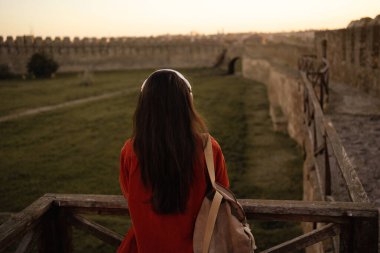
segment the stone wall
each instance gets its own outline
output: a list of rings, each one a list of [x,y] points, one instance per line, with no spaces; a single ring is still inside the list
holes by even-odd
[[[270,103],[270,114],[276,130],[284,130],[302,146],[304,141],[302,110],[303,100],[303,88],[299,82],[299,76],[297,63],[300,55],[309,54],[314,51],[313,37],[304,37],[308,34],[296,33],[285,37],[280,34],[276,38],[273,34],[269,37],[263,36],[261,41],[255,40],[254,42],[248,41],[245,44],[245,52],[242,65],[244,77],[256,80],[263,83],[267,86],[268,95]],[[304,41],[299,39],[304,38]]]
[[[311,54],[315,52],[314,41],[312,37],[303,37],[301,33],[294,37],[290,35],[277,38],[273,36],[264,39],[259,43],[246,43],[246,52],[243,58],[243,76],[260,82],[266,85],[270,104],[270,113],[274,126],[275,130],[286,131],[305,151],[305,158],[303,168],[303,200],[316,201],[322,200],[319,192],[318,185],[315,173],[312,169],[312,161],[311,144],[306,137],[306,130],[304,126],[303,112],[304,88],[300,81],[300,76],[298,70],[298,60],[301,55],[306,54]],[[307,248],[307,253],[316,253],[323,252],[323,245],[319,243]],[[304,223],[303,228],[305,232],[309,232],[314,228],[312,223]]]
[[[224,47],[223,40],[216,35],[214,36],[171,36],[132,38],[87,38],[71,40],[69,37],[52,39],[48,37],[44,39],[40,37],[26,36],[21,36],[14,38],[8,36],[5,40],[0,36],[0,64],[7,64],[13,73],[24,74],[27,72],[26,65],[32,54],[36,52],[44,52],[50,54],[60,64],[58,72],[74,72],[86,70],[106,70],[129,69],[174,67],[176,68],[199,67],[211,67],[215,65],[223,51]]]
[[[318,58],[322,58],[325,54],[330,64],[330,71],[331,79],[334,81],[358,87],[367,92],[376,94],[380,94],[380,15],[373,19],[365,18],[351,22],[346,29],[333,30],[327,31],[319,31],[315,33],[316,50]]]

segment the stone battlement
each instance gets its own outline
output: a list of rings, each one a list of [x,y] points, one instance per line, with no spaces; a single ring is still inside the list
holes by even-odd
[[[353,21],[344,29],[325,31],[319,31],[315,33],[317,54],[319,58],[326,57],[330,64],[330,68],[332,79],[337,82],[346,83],[372,93],[380,94],[380,14],[375,18],[364,18]]]
[[[7,64],[13,72],[21,74],[26,73],[26,64],[31,55],[36,52],[44,52],[50,54],[60,65],[59,72],[69,72],[82,71],[86,69],[97,70],[125,69],[144,68],[173,67],[210,67],[214,65],[225,47],[223,37],[219,35],[213,35],[209,36],[168,36],[146,37],[90,38],[81,38],[57,37],[53,39],[50,36],[45,38],[29,36],[18,36],[15,38],[9,36],[5,38],[0,37],[0,64]]]
[[[100,38],[92,37],[85,37],[81,39],[75,36],[72,40],[70,37],[55,37],[54,40],[51,36],[44,39],[41,37],[28,36],[18,36],[14,37],[10,36],[4,37],[0,36],[0,46],[3,47],[31,47],[30,48],[42,46],[63,47],[100,46],[100,45],[107,46],[135,46],[168,45],[191,44],[213,45],[222,41],[224,38],[218,35],[202,36],[186,36],[182,35],[174,36],[141,37],[104,37]]]

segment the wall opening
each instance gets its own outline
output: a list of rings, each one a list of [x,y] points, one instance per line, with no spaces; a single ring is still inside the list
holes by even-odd
[[[228,67],[228,74],[232,75],[233,74],[241,74],[242,70],[242,65],[241,58],[239,57],[235,57],[229,62]]]

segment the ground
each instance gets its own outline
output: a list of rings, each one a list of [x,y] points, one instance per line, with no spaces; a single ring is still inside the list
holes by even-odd
[[[379,97],[364,92],[357,88],[344,84],[333,82],[330,85],[330,96],[327,114],[331,119],[342,141],[343,145],[356,168],[359,177],[370,200],[380,206],[380,149],[380,101]]]
[[[124,141],[131,133],[131,121],[140,85],[151,70],[94,73],[94,84],[87,86],[81,86],[79,77],[75,74],[68,74],[48,80],[16,80],[0,82],[0,116],[15,115],[29,109],[45,106],[53,106],[54,110],[20,117],[0,122],[0,132],[2,140],[0,144],[0,212],[18,212],[46,192],[109,194],[120,194],[118,182],[118,161],[119,153]],[[265,85],[236,76],[227,76],[219,69],[192,69],[183,71],[193,85],[194,101],[198,110],[205,118],[212,135],[219,141],[226,159],[232,189],[239,198],[290,199],[302,199],[302,158],[299,148],[286,134],[273,132],[268,110],[268,104]],[[260,249],[286,240],[301,233],[298,223],[268,222],[253,222],[253,231]],[[88,235],[76,230],[74,240],[76,252],[114,252],[113,248],[106,245]],[[129,225],[128,219],[121,217],[100,217],[90,217],[124,234]],[[120,95],[63,107],[54,108],[58,104],[108,93],[120,91]]]

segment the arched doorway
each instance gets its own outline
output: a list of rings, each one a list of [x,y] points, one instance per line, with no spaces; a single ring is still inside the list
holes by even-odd
[[[229,62],[228,67],[228,74],[232,75],[233,74],[241,73],[242,71],[242,66],[241,59],[240,57],[236,57],[234,58]]]

